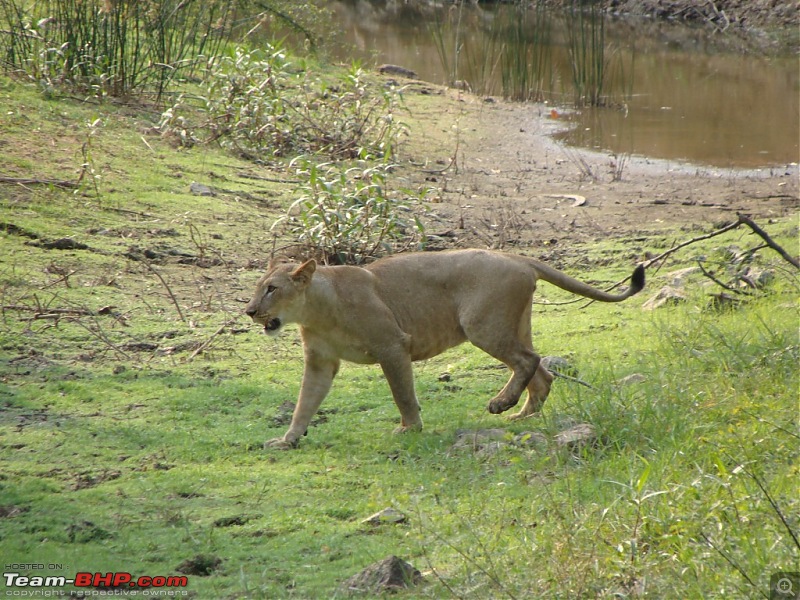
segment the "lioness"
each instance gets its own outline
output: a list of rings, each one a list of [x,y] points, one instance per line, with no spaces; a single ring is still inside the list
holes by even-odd
[[[305,365],[301,388],[290,427],[283,437],[271,440],[264,445],[283,449],[295,447],[329,390],[342,360],[381,366],[401,415],[401,424],[394,432],[422,429],[419,406],[414,389],[412,362],[429,358],[467,340],[507,365],[513,371],[509,382],[488,405],[488,411],[496,415],[516,405],[525,388],[529,391],[524,407],[511,418],[521,418],[539,411],[549,392],[553,377],[540,363],[540,357],[534,352],[531,337],[531,301],[539,278],[568,291],[602,302],[619,302],[641,291],[645,284],[644,269],[640,264],[633,273],[629,289],[617,295],[598,290],[538,261],[521,256],[481,250],[458,250],[449,252],[400,254],[379,260],[365,267],[341,266],[324,267],[311,260],[299,264],[272,264],[259,282],[245,313],[273,336],[287,323],[299,323],[304,347]]]

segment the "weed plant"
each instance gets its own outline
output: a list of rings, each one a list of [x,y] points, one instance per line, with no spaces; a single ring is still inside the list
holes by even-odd
[[[552,86],[551,49],[550,41],[551,23],[543,2],[537,2],[532,9],[526,4],[517,3],[511,6],[498,7],[487,17],[489,24],[477,25],[473,22],[480,18],[460,1],[455,9],[442,14],[437,11],[431,31],[441,62],[450,81],[466,81],[476,94],[491,94],[499,92],[494,88],[499,80],[500,91],[504,98],[520,101],[542,100],[544,92]],[[474,37],[464,35],[465,22],[485,30],[485,35]]]
[[[110,95],[119,96],[152,89],[159,98],[175,78],[192,76],[196,68],[203,65],[202,55],[214,56],[228,40],[232,29],[233,3],[219,1],[203,2],[116,0],[49,0],[33,3],[4,0],[0,3],[0,22],[4,31],[0,35],[0,53],[6,71],[23,74],[47,87],[65,84],[99,96]]]
[[[627,68],[620,53],[607,42],[605,34],[606,17],[603,0],[586,2],[573,1],[562,14],[555,16],[546,2],[520,3],[499,6],[491,10],[479,9],[462,2],[444,13],[436,12],[431,32],[443,68],[450,82],[463,81],[477,94],[502,94],[503,98],[520,101],[562,100],[571,96],[576,107],[621,104],[632,92],[632,64]],[[480,35],[468,35],[469,31],[479,31]]]

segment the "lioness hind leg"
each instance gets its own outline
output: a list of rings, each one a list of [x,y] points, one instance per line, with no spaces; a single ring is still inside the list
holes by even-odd
[[[491,414],[499,414],[511,408],[517,404],[521,395],[528,385],[539,367],[540,358],[534,351],[520,348],[513,356],[506,356],[506,358],[492,354],[512,369],[512,376],[504,387],[489,403],[487,409]]]
[[[525,403],[520,411],[509,417],[511,420],[524,418],[539,413],[549,393],[554,376],[540,364],[534,376],[531,380],[528,386],[528,396]]]

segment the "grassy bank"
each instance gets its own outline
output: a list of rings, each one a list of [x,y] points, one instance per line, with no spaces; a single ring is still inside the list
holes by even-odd
[[[723,257],[729,245],[754,246],[739,230],[696,245],[650,276],[648,292],[619,306],[535,306],[534,340],[541,354],[566,356],[586,385],[559,378],[541,417],[511,424],[484,411],[506,376],[488,356],[467,345],[416,366],[425,431],[396,438],[389,435],[398,418],[379,368],[347,365],[298,451],[265,452],[260,444],[286,430],[286,404],[297,396],[302,365],[298,336],[291,330],[274,341],[263,336],[240,314],[274,244],[268,227],[292,203],[296,177],[287,169],[248,163],[212,146],[176,147],[151,132],[159,114],[134,106],[47,99],[28,86],[0,79],[3,176],[53,181],[3,184],[0,240],[2,311],[0,326],[0,534],[4,563],[44,563],[43,573],[71,577],[76,571],[121,571],[150,576],[189,572],[188,595],[198,598],[336,598],[342,580],[392,553],[412,562],[426,576],[423,584],[399,597],[518,598],[535,592],[544,597],[764,597],[771,572],[798,569],[797,421],[798,355],[796,280],[769,250],[760,250],[756,262],[777,270],[768,292],[728,310],[712,310],[702,276],[690,281],[688,302],[651,312],[640,310],[644,300],[697,255]],[[591,281],[616,281],[644,251],[666,246],[677,234],[660,231],[649,239],[582,245],[584,260],[569,272]],[[457,429],[507,428],[509,442],[485,449],[453,449]],[[580,422],[594,426],[597,441],[572,447],[557,444],[556,434]],[[389,505],[407,514],[407,523],[370,526],[360,520]],[[779,220],[766,226],[776,239],[796,254],[796,223]],[[537,299],[564,300],[544,285]],[[214,195],[195,195],[191,183],[205,184]],[[422,126],[410,113],[410,138]]]

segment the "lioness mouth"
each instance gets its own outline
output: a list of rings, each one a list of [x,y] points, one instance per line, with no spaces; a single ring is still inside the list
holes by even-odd
[[[273,332],[278,330],[281,326],[281,322],[279,318],[275,318],[270,320],[265,324],[264,328],[266,332]]]

